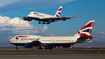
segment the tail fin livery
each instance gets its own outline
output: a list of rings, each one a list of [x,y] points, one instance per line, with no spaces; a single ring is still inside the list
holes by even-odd
[[[80,37],[85,36],[89,39],[91,40],[92,38],[92,36],[90,36],[91,32],[95,22],[95,20],[90,20],[86,25],[81,28],[75,36]]]
[[[60,6],[55,15],[56,17],[60,17],[61,9],[62,11],[62,6]]]

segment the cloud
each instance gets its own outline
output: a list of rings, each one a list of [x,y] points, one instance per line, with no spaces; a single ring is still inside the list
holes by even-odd
[[[94,30],[92,30],[93,39],[94,37],[96,41],[96,39],[101,41],[103,41],[101,40],[105,41],[105,33],[103,32],[98,32]]]
[[[34,26],[32,25],[28,22],[23,20],[18,17],[12,18],[5,16],[0,16],[0,40],[1,38],[0,43],[1,43],[0,46],[2,45],[3,46],[11,45],[10,46],[12,45],[7,41],[10,39],[14,36],[17,35],[47,35],[45,33],[48,29],[47,25],[45,25],[41,27]],[[5,44],[5,42],[6,42],[6,43]]]
[[[21,1],[19,0],[0,0],[0,7],[3,7],[16,2]]]
[[[105,35],[105,33],[103,32],[98,32],[94,30],[92,30],[92,34],[97,35]]]
[[[48,31],[48,27],[45,25],[42,27],[33,27],[33,25],[29,25],[31,24],[26,21],[22,20],[21,19],[17,17],[10,19],[10,17],[4,16],[5,17],[0,16],[0,34],[10,35],[13,34],[26,34],[24,35],[29,34],[44,34],[47,29]]]
[[[64,4],[70,2],[77,1],[75,0],[2,0],[4,1],[0,1],[1,5],[0,3],[0,9],[1,7],[0,12],[4,12],[14,10],[23,9],[28,8],[26,9],[33,8],[38,8],[51,6]],[[5,3],[5,1],[6,1],[6,2]]]

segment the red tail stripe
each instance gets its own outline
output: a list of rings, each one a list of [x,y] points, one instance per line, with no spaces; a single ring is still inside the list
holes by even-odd
[[[92,38],[92,36],[84,35],[87,37],[91,40]]]
[[[57,10],[60,11],[63,9],[61,8],[59,9]]]
[[[86,34],[80,33],[78,30],[78,34],[81,36],[79,37],[84,36],[85,36],[91,40],[92,38],[93,37]]]
[[[89,27],[93,27],[94,23],[95,22],[92,22],[88,24],[81,28],[81,30],[86,28]]]
[[[58,17],[60,16],[56,14],[56,17]]]

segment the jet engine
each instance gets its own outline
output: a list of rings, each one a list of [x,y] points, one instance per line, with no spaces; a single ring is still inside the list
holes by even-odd
[[[28,21],[28,18],[27,17],[23,17],[23,20]]]
[[[54,22],[54,18],[50,18],[50,21]]]
[[[64,17],[63,16],[61,20],[66,21],[66,18]]]
[[[24,17],[23,16],[23,20],[28,21],[32,21],[32,18]]]

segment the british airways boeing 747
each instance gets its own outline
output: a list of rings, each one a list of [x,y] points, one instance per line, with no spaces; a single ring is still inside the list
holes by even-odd
[[[26,48],[32,48],[34,46],[38,46],[39,49],[42,49],[42,47],[45,47],[45,49],[52,49],[54,47],[59,46],[57,47],[61,46],[65,47],[69,47],[74,44],[79,43],[81,43],[85,41],[92,40],[92,36],[90,35],[95,22],[95,20],[90,20],[87,24],[80,29],[74,36],[44,36],[30,35],[17,35],[10,39],[9,42],[14,45],[18,48],[18,46],[24,46]]]

